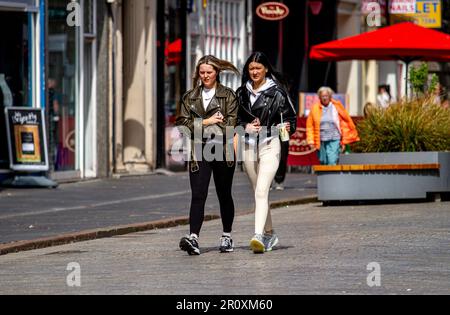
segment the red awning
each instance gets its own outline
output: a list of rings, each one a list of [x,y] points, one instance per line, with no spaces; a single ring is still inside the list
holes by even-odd
[[[165,50],[166,62],[168,65],[172,65],[177,64],[181,62],[181,55],[182,53],[183,43],[182,39],[176,39],[174,42],[170,43],[167,40]]]
[[[450,35],[434,30],[429,29],[407,22],[379,29],[375,31],[365,33],[355,36],[320,44],[312,47],[310,55],[311,59],[323,61],[364,60],[401,60],[408,62],[415,60],[430,61],[450,62]]]

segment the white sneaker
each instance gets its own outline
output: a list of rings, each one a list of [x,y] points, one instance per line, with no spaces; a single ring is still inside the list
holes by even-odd
[[[265,246],[263,240],[263,236],[260,234],[256,234],[252,239],[250,243],[250,247],[253,252],[253,253],[258,254],[264,253],[265,251]]]

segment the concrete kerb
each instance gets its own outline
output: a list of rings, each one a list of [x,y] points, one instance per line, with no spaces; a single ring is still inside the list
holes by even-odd
[[[40,239],[25,241],[21,241],[5,244],[0,244],[0,256],[23,251],[27,251],[64,245],[74,243],[87,241],[123,235],[165,228],[170,228],[189,224],[189,217],[177,217],[169,219],[143,223],[112,227],[89,230]],[[269,205],[271,209],[281,208],[289,206],[314,203],[318,202],[317,196],[312,196],[299,199],[286,200],[274,202]],[[220,219],[220,216],[207,214],[205,217],[205,222]],[[245,215],[252,214],[253,211],[241,212],[238,215]]]

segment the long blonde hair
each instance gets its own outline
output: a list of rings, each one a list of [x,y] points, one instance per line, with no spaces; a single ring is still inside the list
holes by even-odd
[[[214,56],[210,55],[208,55],[203,57],[198,61],[195,72],[193,76],[193,86],[194,88],[198,86],[200,81],[200,66],[204,64],[209,65],[210,65],[214,68],[217,73],[217,82],[220,83],[220,73],[223,71],[229,71],[233,72],[238,75],[240,75],[240,73],[238,69],[231,63],[227,61],[219,59]]]

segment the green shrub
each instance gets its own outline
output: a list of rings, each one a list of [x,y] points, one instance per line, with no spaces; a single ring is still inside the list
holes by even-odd
[[[412,152],[435,151],[450,151],[450,110],[438,105],[434,104],[432,97],[426,98],[404,101],[392,105],[385,110],[380,108],[373,109],[365,120],[358,124],[357,128],[360,134],[361,141],[355,144],[353,148],[355,152],[367,153],[372,152]]]
[[[410,70],[410,77],[409,81],[411,84],[414,93],[415,93],[416,97],[420,97],[431,93],[435,90],[439,80],[436,74],[432,74],[430,81],[429,74],[429,68],[427,63],[422,63],[417,67],[412,67]]]

